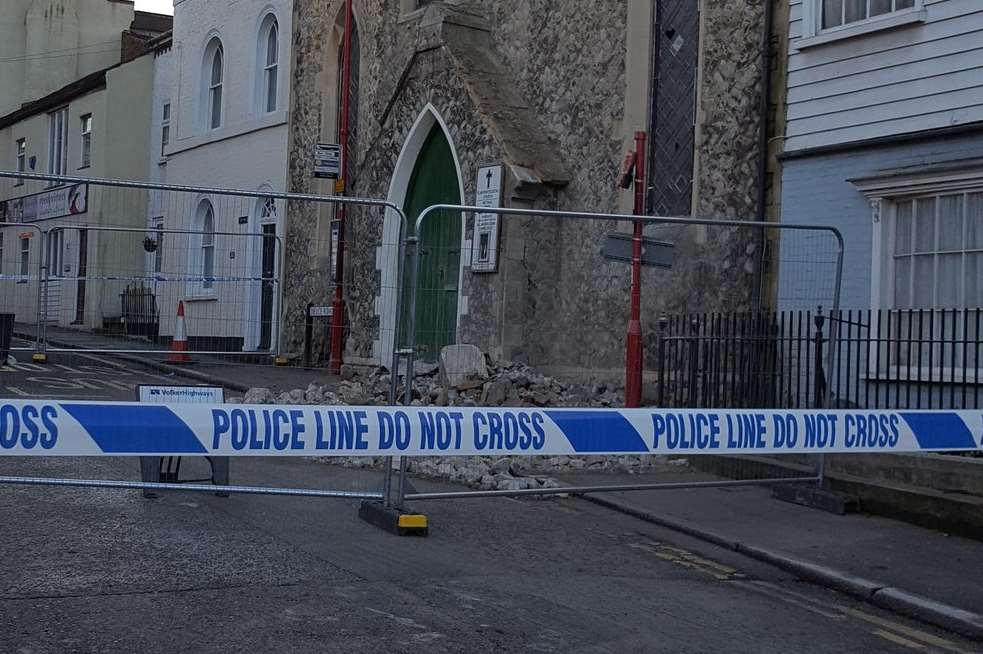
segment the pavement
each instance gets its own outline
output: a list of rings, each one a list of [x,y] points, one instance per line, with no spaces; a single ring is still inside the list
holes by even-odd
[[[88,652],[729,652],[761,654],[775,652],[956,653],[981,651],[979,644],[797,579],[794,575],[728,549],[574,498],[550,500],[476,499],[420,503],[433,524],[429,538],[398,538],[358,520],[354,501],[262,496],[215,497],[211,494],[165,493],[156,500],[144,500],[137,491],[18,487],[0,489],[0,651],[33,654]],[[372,472],[348,470],[308,460],[238,459],[232,462],[235,483],[333,488],[377,487],[379,480]],[[136,478],[136,464],[130,459],[0,459],[3,474]],[[447,485],[417,480],[420,490],[447,490]]]
[[[772,499],[770,489],[754,486],[603,493],[590,496],[591,501],[734,550],[797,574],[801,578],[828,586],[864,600],[983,640],[983,543],[935,531],[891,519],[858,513],[838,515]],[[675,472],[663,467],[654,475],[571,474],[560,478],[568,485],[598,485],[702,481],[712,481],[720,478],[675,466]]]

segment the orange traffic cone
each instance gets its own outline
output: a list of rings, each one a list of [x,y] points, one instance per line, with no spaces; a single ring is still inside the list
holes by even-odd
[[[171,352],[166,360],[167,363],[176,364],[184,364],[191,363],[192,359],[187,352],[188,348],[187,338],[185,324],[185,317],[183,301],[179,301],[174,335],[171,345]]]

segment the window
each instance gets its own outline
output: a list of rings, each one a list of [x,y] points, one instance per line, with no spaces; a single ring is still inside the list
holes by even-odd
[[[277,210],[276,201],[273,197],[268,197],[264,200],[261,212],[261,222],[275,222],[277,217]]]
[[[215,264],[215,218],[213,206],[208,200],[204,200],[199,206],[196,227],[198,234],[196,238],[198,251],[193,253],[192,259],[195,263],[195,267],[191,270],[192,277],[196,278],[194,283],[189,287],[189,294],[210,295],[214,288]]]
[[[171,104],[168,102],[164,102],[162,109],[161,132],[161,156],[164,157],[166,148],[169,144],[170,138],[170,120]]]
[[[270,113],[276,111],[278,103],[278,66],[279,52],[278,25],[275,19],[272,19],[267,27],[265,43],[265,58],[263,71],[262,94],[265,112]]]
[[[206,122],[209,129],[217,129],[222,126],[223,109],[224,52],[220,41],[213,39],[206,51],[207,55],[206,60],[207,100],[206,105],[207,109]]]
[[[899,309],[947,309],[983,307],[983,192],[927,196],[895,201],[892,259],[894,286],[892,306]]]
[[[26,168],[27,146],[27,141],[24,137],[16,141],[16,168],[17,172],[25,172]],[[24,182],[23,178],[18,178],[15,183],[16,186],[23,185]]]
[[[63,175],[67,174],[68,144],[68,109],[64,108],[49,114],[49,137],[48,160],[48,174]]]
[[[19,275],[24,278],[21,282],[27,282],[26,278],[29,274],[30,266],[30,246],[31,238],[21,238],[21,245],[20,268]]]
[[[161,273],[163,269],[163,263],[164,231],[164,223],[162,219],[157,219],[155,226],[156,232],[155,236],[156,240],[156,248],[154,252],[154,273]]]
[[[92,129],[92,114],[87,114],[81,117],[81,132],[80,153],[81,155],[80,168],[88,168],[91,164],[91,151]]]
[[[863,21],[905,9],[911,9],[915,7],[915,0],[822,0],[822,10],[821,23],[822,29],[829,29]]]
[[[214,287],[214,263],[215,245],[214,222],[214,216],[210,206],[204,218],[203,226],[202,245],[202,275],[203,279],[202,288],[210,290]]]

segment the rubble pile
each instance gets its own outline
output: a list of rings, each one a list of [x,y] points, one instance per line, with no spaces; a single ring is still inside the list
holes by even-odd
[[[419,365],[414,376],[411,400],[413,406],[469,407],[482,406],[539,407],[613,407],[621,400],[618,390],[599,384],[588,387],[565,383],[536,372],[527,365],[511,362],[489,362],[476,347],[457,345],[443,349],[439,365]],[[637,473],[649,467],[655,462],[652,456],[584,457],[558,456],[534,457],[430,457],[409,459],[409,470],[415,474],[452,481],[483,490],[516,490],[560,487],[549,474],[576,470]],[[312,383],[305,389],[297,389],[277,395],[265,388],[252,388],[238,403],[251,404],[388,406],[392,377],[387,369],[343,366],[341,383],[328,386]],[[361,457],[323,458],[328,463],[358,468],[382,466],[383,458]],[[397,378],[397,397],[400,404],[405,402],[404,376]]]

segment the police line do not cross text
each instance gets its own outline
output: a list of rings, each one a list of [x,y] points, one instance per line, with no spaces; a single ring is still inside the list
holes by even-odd
[[[329,406],[159,405],[124,403],[0,401],[0,455],[90,456],[107,455],[251,455],[292,456],[457,455],[686,454],[898,452],[983,450],[983,411],[915,411],[807,410],[803,411],[600,409],[368,407]]]

